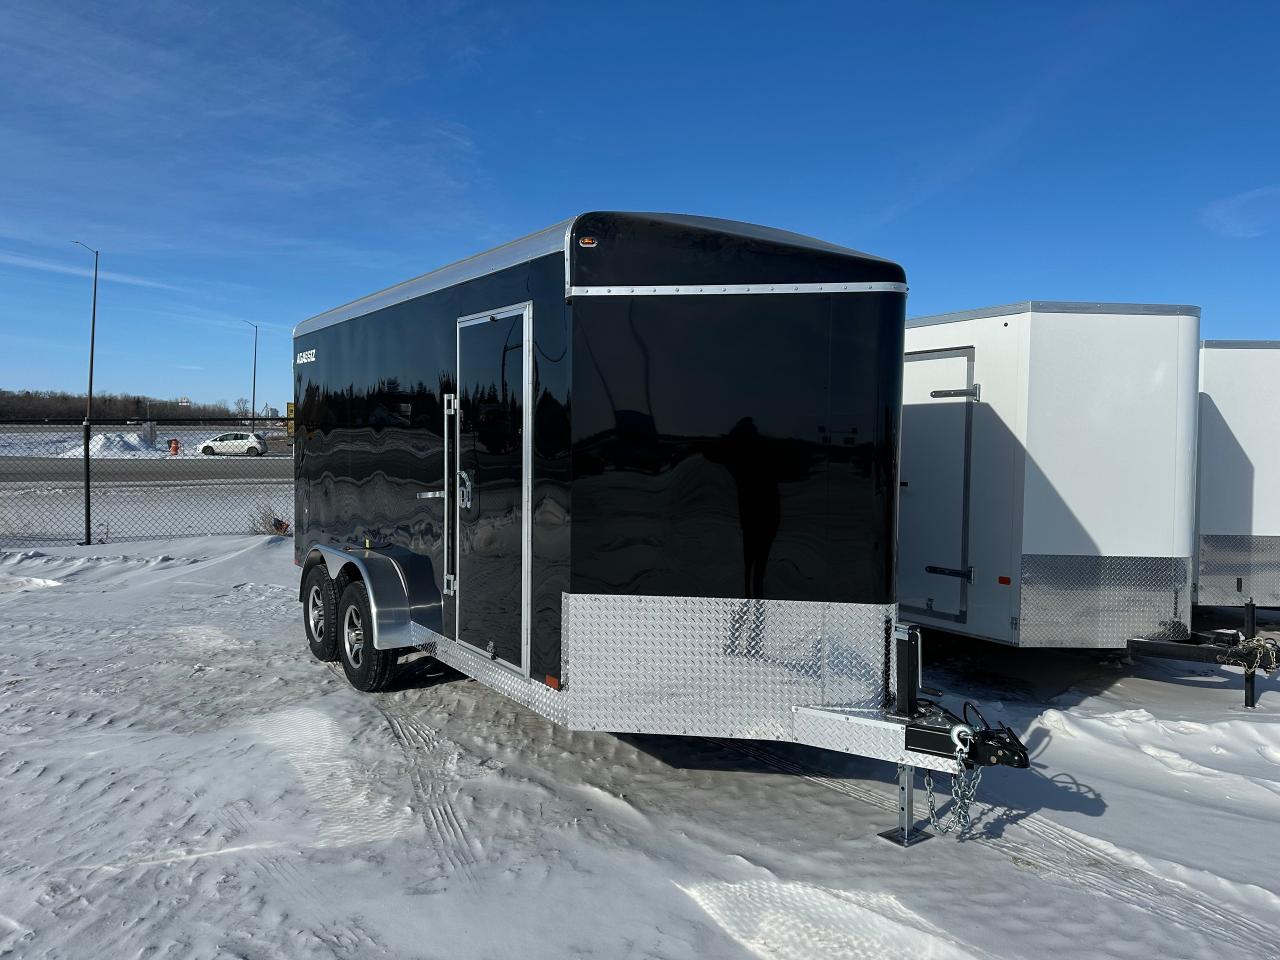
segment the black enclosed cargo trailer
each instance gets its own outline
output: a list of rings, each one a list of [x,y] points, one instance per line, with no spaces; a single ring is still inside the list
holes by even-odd
[[[936,769],[954,770],[956,759],[906,749],[908,718],[892,713],[898,442],[906,288],[904,271],[895,263],[795,234],[742,223],[670,214],[590,213],[305,321],[295,330],[296,543],[308,633],[317,656],[340,659],[355,686],[374,690],[387,680],[397,650],[421,649],[558,722],[580,729],[790,740]]]

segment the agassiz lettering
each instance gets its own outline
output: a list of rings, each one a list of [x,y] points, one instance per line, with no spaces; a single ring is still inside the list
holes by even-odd
[[[301,364],[313,362],[316,360],[316,350],[314,349],[299,352],[296,357],[296,364]]]

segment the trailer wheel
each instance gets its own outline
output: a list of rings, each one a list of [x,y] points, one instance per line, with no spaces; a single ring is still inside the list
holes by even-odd
[[[352,686],[361,691],[372,692],[383,689],[389,683],[396,658],[393,652],[374,649],[372,637],[372,616],[366,585],[360,581],[354,581],[344,588],[338,607],[338,653],[345,673]]]
[[[304,580],[303,595],[304,626],[311,652],[321,662],[330,662],[336,660],[338,655],[337,618],[337,592],[324,564],[319,562],[310,568]]]

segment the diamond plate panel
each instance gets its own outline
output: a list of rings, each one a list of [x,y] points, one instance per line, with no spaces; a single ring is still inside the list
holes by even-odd
[[[582,729],[786,740],[793,739],[793,705],[829,705],[868,709],[879,708],[883,691],[884,620],[894,618],[894,606],[728,599],[564,594],[563,642],[567,694],[572,696],[571,725]]]
[[[1124,648],[1133,637],[1185,639],[1189,632],[1191,558],[1037,555],[1022,555],[1019,645],[1025,647]]]
[[[414,623],[416,646],[430,655],[552,721],[564,725],[570,724],[569,704],[565,690],[558,691],[522,675],[455,641]]]
[[[886,717],[878,711],[856,712],[804,707],[795,707],[794,712],[794,737],[797,742],[851,754],[950,773],[956,768],[953,760],[907,750],[905,746],[905,726],[902,721]]]
[[[1239,606],[1252,596],[1259,606],[1280,606],[1280,536],[1202,535],[1199,542],[1198,602],[1203,605]],[[1242,580],[1240,592],[1236,587],[1237,577]]]

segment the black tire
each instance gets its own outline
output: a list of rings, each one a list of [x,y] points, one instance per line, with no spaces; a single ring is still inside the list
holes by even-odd
[[[247,451],[248,455],[255,457],[260,455],[261,451],[255,446],[250,446]]]
[[[206,456],[214,455],[215,451],[211,446],[206,446],[202,448],[201,453]]]
[[[302,594],[303,602],[304,627],[311,653],[321,662],[331,662],[337,659],[337,594],[334,583],[329,576],[325,565],[322,561],[311,567],[304,578]]]
[[[372,616],[367,590],[363,582],[355,581],[345,587],[338,605],[337,629],[335,633],[339,657],[348,680],[354,688],[366,692],[374,692],[384,689],[390,681],[396,659],[394,652],[374,649],[372,642]],[[355,643],[356,633],[360,639]]]

